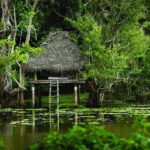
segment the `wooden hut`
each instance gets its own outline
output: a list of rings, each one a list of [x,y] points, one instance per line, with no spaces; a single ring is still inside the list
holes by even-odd
[[[62,84],[67,83],[74,84],[75,98],[75,102],[76,104],[79,100],[79,84],[83,83],[82,82],[81,79],[79,82],[79,71],[83,68],[84,64],[83,58],[79,49],[77,46],[71,39],[68,32],[63,31],[59,31],[55,32],[50,32],[46,40],[41,46],[45,49],[44,52],[36,56],[30,58],[28,62],[29,63],[23,64],[23,70],[26,72],[31,72],[35,74],[35,81],[31,82],[33,86],[32,87],[32,102],[33,108],[35,105],[35,84],[48,84],[54,79],[55,76],[60,77],[67,77],[68,80],[64,81],[59,80],[61,81],[58,82]],[[42,78],[45,74],[45,70],[47,75],[46,80],[42,80],[41,77],[42,75]],[[51,95],[51,83],[49,92],[50,91],[49,95]],[[49,76],[54,77],[52,78],[48,80],[48,79]],[[57,93],[57,97],[59,97],[59,93]],[[57,91],[59,91],[58,88],[57,86]],[[40,77],[39,75],[40,73],[41,75]],[[51,103],[51,99],[50,102],[48,103]]]
[[[33,57],[30,58],[28,62],[28,63],[23,65],[23,69],[27,72],[40,73],[38,72],[47,71],[49,75],[50,76],[60,76],[64,76],[73,75],[72,78],[74,78],[78,76],[79,69],[80,70],[83,66],[84,62],[83,61],[83,57],[82,57],[79,49],[77,46],[71,39],[68,32],[62,31],[58,31],[54,32],[50,32],[47,39],[46,40],[41,46],[45,49],[45,51],[37,56]]]

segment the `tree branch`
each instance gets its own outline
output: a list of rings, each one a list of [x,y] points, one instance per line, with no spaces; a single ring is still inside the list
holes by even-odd
[[[27,30],[26,43],[29,44],[31,35],[31,29],[33,18],[32,16],[29,20],[29,24],[28,25]],[[38,0],[35,0],[33,5],[32,8],[33,13],[34,12],[38,3]]]
[[[19,87],[20,88],[24,90],[26,90],[26,88],[19,83],[20,82],[16,80],[18,79],[12,78],[17,84]]]

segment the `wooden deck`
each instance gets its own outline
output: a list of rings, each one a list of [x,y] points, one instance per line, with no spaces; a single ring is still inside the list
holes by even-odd
[[[78,80],[74,79],[70,80],[69,79],[65,80],[63,79],[59,79],[59,83],[62,84],[83,84],[86,82],[83,80]],[[49,79],[51,80],[34,80],[29,83],[34,84],[48,84],[51,82],[49,81],[55,82],[57,81],[53,79]]]

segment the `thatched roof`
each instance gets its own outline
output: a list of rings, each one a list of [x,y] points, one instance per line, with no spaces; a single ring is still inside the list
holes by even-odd
[[[74,44],[69,36],[68,32],[62,31],[59,31],[55,32],[50,32],[47,39],[42,45],[43,48],[44,46],[45,51],[37,56],[33,57],[30,58],[28,63],[23,65],[23,68],[25,71],[34,72],[45,70],[49,70],[55,72],[60,72],[80,70],[82,68],[83,64],[82,57],[79,48]]]

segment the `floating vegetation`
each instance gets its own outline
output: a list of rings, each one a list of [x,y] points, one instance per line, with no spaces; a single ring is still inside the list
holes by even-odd
[[[33,124],[33,122],[39,125],[40,124],[47,124],[50,122],[54,124],[57,122],[58,116],[59,114],[59,119],[61,119],[61,122],[62,124],[66,122],[70,121],[71,125],[75,120],[75,115],[76,117],[76,119],[82,124],[92,122],[94,121],[96,123],[104,122],[108,122],[114,120],[114,119],[117,120],[117,119],[124,120],[129,117],[132,118],[136,117],[137,116],[141,118],[149,118],[150,116],[150,107],[144,106],[133,105],[133,106],[124,107],[116,108],[90,108],[91,109],[87,108],[67,109],[60,109],[57,111],[49,111],[46,109],[1,109],[0,111],[0,115],[3,116],[9,116],[10,121],[9,124],[12,125],[23,125],[32,126]],[[13,120],[10,119],[13,118]]]

